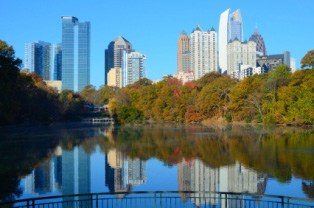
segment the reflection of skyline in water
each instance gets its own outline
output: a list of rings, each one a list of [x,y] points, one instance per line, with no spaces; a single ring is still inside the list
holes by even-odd
[[[106,164],[105,166],[106,170],[106,184],[108,187],[110,192],[122,192],[131,191],[132,186],[144,184],[146,181],[145,168],[146,162],[138,159],[132,159],[125,156],[122,152],[115,150],[117,149],[112,149],[107,153],[105,158]]]
[[[33,170],[32,173],[25,177],[24,181],[24,194],[41,195],[52,193],[67,195],[72,194],[82,194],[91,192],[91,160],[90,155],[85,152],[81,146],[73,147],[73,150],[62,150],[59,146],[56,150],[55,154],[51,159],[44,162]],[[111,192],[117,192],[130,191],[133,186],[144,184],[147,179],[145,173],[145,161],[137,159],[132,159],[126,156],[122,152],[115,150],[110,150],[105,157],[105,175],[104,177],[106,185]]]
[[[157,159],[159,163],[169,165],[173,168],[178,164],[178,176],[179,190],[194,191],[228,191],[237,192],[242,191],[252,193],[265,193],[267,178],[263,174],[258,174],[252,169],[258,169],[273,176],[273,181],[289,184],[291,180],[295,180],[297,184],[297,193],[301,198],[303,193],[312,196],[313,190],[312,180],[308,180],[311,172],[307,168],[313,156],[307,151],[300,151],[313,144],[310,134],[304,136],[303,143],[297,143],[299,136],[304,134],[285,133],[285,137],[274,134],[269,136],[247,130],[242,137],[240,130],[222,130],[223,137],[211,129],[210,134],[198,135],[190,132],[202,132],[207,130],[201,127],[189,129],[185,128],[168,129],[164,128],[154,128],[147,126],[143,128],[97,128],[82,130],[75,130],[74,134],[64,131],[55,145],[60,145],[56,150],[52,147],[46,157],[54,155],[49,161],[44,161],[41,156],[35,164],[36,168],[24,180],[24,193],[43,196],[46,192],[55,195],[62,194],[83,193],[93,191],[95,180],[102,182],[97,186],[96,191],[131,191],[133,186],[138,186],[134,190],[149,190],[150,186],[143,186],[152,178],[146,176],[146,162],[140,159],[131,159],[128,155],[147,159]],[[97,154],[101,156],[101,177],[94,178],[91,174],[91,160],[96,148]],[[206,195],[195,195],[194,204],[203,204],[202,200]],[[154,190],[163,190],[162,186],[155,185]],[[294,177],[299,175],[304,176],[301,181]],[[218,203],[214,198],[210,203],[214,205]],[[190,195],[182,194],[182,198],[188,198]],[[188,157],[187,161],[177,163],[183,159]],[[290,150],[289,154],[285,154],[286,148]],[[175,188],[171,190],[177,189],[175,180],[173,182]],[[266,193],[275,194],[269,189]],[[296,164],[300,164],[298,169],[294,168]],[[187,134],[189,135],[187,139],[182,139]],[[246,169],[241,163],[251,168]],[[158,170],[163,171],[161,164]],[[303,179],[310,182],[302,183]],[[152,180],[157,181],[158,176]],[[302,160],[305,155],[307,160]],[[284,194],[290,193],[284,190]],[[230,207],[238,206],[230,204]],[[43,148],[42,155],[45,155]]]
[[[189,161],[184,160],[178,164],[178,190],[182,191],[203,192],[236,192],[241,193],[241,192],[253,194],[264,194],[266,188],[267,180],[266,175],[258,173],[255,171],[247,169],[237,162],[236,164],[218,168],[211,168],[207,166],[201,161],[198,159],[193,159]],[[189,194],[181,194],[181,198],[184,200],[189,197],[192,197],[191,202],[198,206],[209,202],[212,205],[217,205],[219,199],[218,195],[207,193],[193,193]],[[224,199],[220,201],[223,205],[227,203],[228,207],[242,207],[243,205],[242,196],[240,195],[235,197],[240,200],[228,200],[226,203]]]

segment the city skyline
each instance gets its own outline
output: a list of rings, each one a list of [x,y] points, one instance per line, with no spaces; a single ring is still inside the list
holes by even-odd
[[[184,1],[179,3],[162,1],[156,2],[124,2],[123,9],[120,2],[95,1],[91,2],[78,1],[75,6],[70,2],[56,1],[52,3],[44,3],[39,1],[27,2],[19,2],[14,0],[4,3],[7,9],[0,14],[1,22],[1,39],[14,47],[17,57],[24,59],[24,43],[36,40],[43,40],[53,43],[61,43],[61,28],[60,17],[66,15],[73,15],[83,20],[90,21],[93,26],[91,36],[91,83],[97,87],[101,86],[104,82],[103,60],[103,50],[114,37],[121,35],[132,41],[138,50],[147,55],[147,78],[154,80],[161,79],[163,75],[176,73],[176,61],[177,39],[181,31],[185,30],[189,33],[199,23],[204,29],[213,27],[218,31],[219,15],[229,7],[233,11],[240,8],[245,30],[243,39],[247,40],[254,32],[256,24],[266,44],[268,54],[278,54],[284,51],[291,51],[291,57],[295,57],[298,68],[301,58],[314,46],[314,41],[310,36],[312,28],[304,32],[307,25],[313,25],[314,20],[310,16],[314,2],[310,0],[304,0],[295,7],[293,2],[288,4],[281,0],[274,2],[267,1],[262,5],[256,6],[256,2],[245,1],[241,2],[215,2],[214,6],[212,1],[199,1],[193,4]],[[123,15],[112,18],[113,12],[117,8],[121,8]],[[24,15],[21,22],[21,15],[25,10],[38,15]],[[38,8],[50,8],[49,12]],[[16,11],[14,16],[10,11]],[[268,7],[271,2],[272,7]]]

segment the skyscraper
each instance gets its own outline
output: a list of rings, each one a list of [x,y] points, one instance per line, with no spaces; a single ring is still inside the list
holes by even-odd
[[[107,79],[108,73],[111,68],[121,68],[123,72],[126,68],[127,62],[126,58],[128,53],[132,52],[132,44],[122,36],[118,36],[115,40],[109,43],[108,47],[105,51],[105,82],[106,86],[108,84],[108,80]]]
[[[133,84],[134,83],[140,79],[145,77],[145,65],[146,57],[145,55],[138,52],[132,52],[127,55],[127,70],[125,70],[124,79],[123,81],[125,86],[129,84]]]
[[[179,37],[177,44],[177,74],[182,73],[188,73],[190,70],[190,48],[190,40],[188,35],[184,32],[182,32]]]
[[[219,31],[219,64],[220,72],[222,73],[226,73],[227,71],[227,48],[228,42],[234,40],[235,38],[241,41],[245,40],[244,39],[243,32],[243,26],[241,14],[239,9],[234,12],[234,13],[230,14],[230,9],[225,10],[220,16]]]
[[[52,70],[51,62],[51,44],[43,41],[37,41],[33,42],[30,42],[25,44],[25,61],[24,59],[25,64],[24,67],[29,70],[30,73],[35,73],[40,76],[45,80],[48,80],[53,79],[52,78],[50,74]]]
[[[61,44],[52,44],[51,53],[51,62],[52,62],[51,66],[52,70],[50,75],[51,79],[56,80],[62,80],[62,53]]]
[[[62,16],[62,80],[63,84],[62,85],[63,89],[67,89],[76,91],[80,91],[86,86],[90,83],[90,22],[84,22],[80,23],[76,17],[70,16]]]
[[[236,10],[236,11],[230,14],[229,19],[229,32],[228,41],[231,41],[237,38],[238,40],[243,41],[244,41],[243,32],[243,26],[241,14],[239,9]]]
[[[191,62],[191,70],[193,71],[195,80],[200,78],[207,73],[212,72],[218,72],[218,68],[217,45],[217,35],[216,31],[212,28],[211,30],[207,32],[203,32],[199,25],[191,34],[190,37]]]
[[[254,41],[256,44],[256,50],[258,54],[258,55],[262,56],[266,56],[267,55],[266,52],[266,48],[263,38],[259,33],[257,29],[256,29],[254,33],[251,36],[249,40],[252,41]]]

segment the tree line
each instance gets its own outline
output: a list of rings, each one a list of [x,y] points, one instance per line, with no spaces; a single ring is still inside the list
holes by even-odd
[[[167,76],[157,83],[153,84],[150,80],[144,79],[120,89],[104,86],[97,91],[96,89],[91,86],[83,90],[84,94],[88,89],[93,91],[91,97],[96,98],[96,102],[108,105],[111,112],[117,119],[120,123],[128,123],[132,122],[141,123],[146,121],[163,122],[199,123],[204,121],[211,123],[223,122],[270,123],[294,125],[314,125],[314,74],[313,63],[310,65],[303,65],[311,68],[297,71],[292,74],[289,67],[285,65],[279,65],[276,69],[265,74],[251,76],[240,81],[233,79],[226,75],[222,75],[215,73],[210,73],[195,81],[188,82],[184,84],[179,80],[171,76]]]
[[[212,123],[223,122],[270,123],[296,125],[314,125],[314,51],[309,51],[304,57],[301,62],[303,69],[292,73],[287,65],[280,65],[274,70],[266,74],[256,75],[238,81],[227,76],[214,73],[207,74],[198,80],[184,83],[172,76],[166,76],[160,81],[155,83],[145,78],[138,81],[121,89],[104,85],[98,90],[93,86],[89,85],[79,93],[67,90],[63,90],[60,94],[46,85],[38,75],[20,72],[19,67],[22,61],[16,58],[13,48],[0,40],[0,125],[28,122],[48,123],[54,121],[72,119],[77,119],[84,110],[85,103],[108,105],[111,114],[120,123],[165,122],[192,123],[208,122]]]

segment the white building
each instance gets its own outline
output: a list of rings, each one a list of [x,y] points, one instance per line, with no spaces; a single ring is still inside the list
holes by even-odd
[[[241,65],[246,65],[252,67],[256,67],[256,43],[253,41],[244,42],[240,42],[240,41],[236,39],[228,43],[227,52],[227,58],[228,56],[227,66],[228,72],[227,70],[228,75],[229,75],[234,78],[239,78],[238,75],[240,68]]]
[[[239,70],[235,71],[234,70],[233,76],[234,74],[234,78],[241,80],[245,79],[244,78],[252,76],[256,74],[260,74],[265,73],[264,68],[260,67],[253,67],[249,65],[242,65],[241,63]]]
[[[194,78],[197,79],[201,78],[201,77],[207,73],[212,72],[218,72],[218,64],[217,41],[217,35],[216,31],[212,28],[210,31],[206,32],[202,31],[202,30],[199,25],[191,34],[190,37],[191,62],[191,70],[194,74]]]
[[[127,69],[125,70],[124,79],[124,86],[129,85],[127,84],[132,84],[141,79],[145,77],[145,67],[146,57],[145,55],[138,52],[132,52],[127,55]]]

